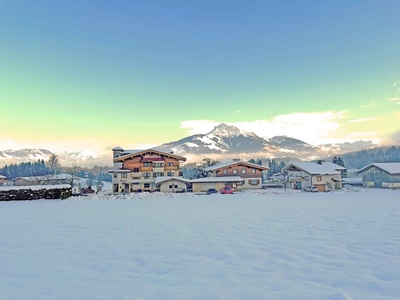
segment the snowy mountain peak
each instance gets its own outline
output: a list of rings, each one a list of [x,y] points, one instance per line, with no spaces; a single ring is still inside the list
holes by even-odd
[[[212,131],[207,134],[208,135],[223,137],[237,137],[243,135],[241,136],[250,137],[257,137],[254,133],[241,130],[233,125],[229,125],[225,123],[220,123],[219,125],[215,127]]]

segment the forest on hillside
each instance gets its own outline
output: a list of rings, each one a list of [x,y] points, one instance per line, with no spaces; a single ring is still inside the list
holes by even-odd
[[[389,146],[384,147],[379,147],[371,149],[348,153],[340,155],[347,169],[360,169],[372,163],[381,163],[396,162],[400,162],[400,146]]]

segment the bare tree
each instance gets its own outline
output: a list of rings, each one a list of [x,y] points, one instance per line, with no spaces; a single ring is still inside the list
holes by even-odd
[[[52,153],[49,158],[46,164],[50,172],[50,174],[55,174],[61,167],[58,156],[56,154]]]

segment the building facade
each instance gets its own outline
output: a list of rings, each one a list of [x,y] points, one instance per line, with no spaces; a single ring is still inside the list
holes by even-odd
[[[262,177],[263,171],[269,170],[269,168],[255,164],[243,161],[234,160],[233,162],[220,163],[210,167],[204,168],[207,173],[208,177],[239,177],[243,180],[236,184],[237,189],[246,188],[262,188]]]
[[[125,193],[141,191],[152,191],[158,189],[155,182],[157,177],[182,177],[181,167],[181,163],[187,160],[185,158],[174,154],[153,149],[141,150],[125,150],[119,147],[113,148],[113,160],[114,164],[113,169],[108,171],[112,174],[113,193]]]
[[[389,188],[396,189],[400,188],[400,163],[373,163],[357,171],[357,173],[362,175],[364,185],[368,187]]]
[[[331,163],[303,162],[298,163],[294,163],[290,164],[281,170],[289,175],[289,183],[291,188],[296,189],[305,189],[310,186],[314,186],[319,190],[317,191],[323,192],[342,188],[341,179],[341,170],[345,168],[338,165]]]

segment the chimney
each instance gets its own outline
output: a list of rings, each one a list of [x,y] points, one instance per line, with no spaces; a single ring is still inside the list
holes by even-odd
[[[234,158],[233,161],[235,162],[239,162],[241,160],[238,158]]]

